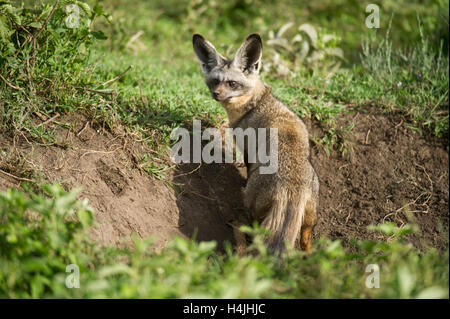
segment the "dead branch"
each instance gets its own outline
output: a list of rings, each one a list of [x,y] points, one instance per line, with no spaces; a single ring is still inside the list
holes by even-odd
[[[0,169],[0,172],[4,174],[5,175],[17,180],[22,181],[33,182],[34,184],[34,181],[30,179],[26,178],[22,178],[6,172]]]
[[[23,89],[17,86],[13,85],[10,83],[0,74],[0,78],[4,81],[7,86],[11,88],[19,91],[23,91]]]
[[[109,87],[112,83],[118,80],[124,76],[132,67],[130,65],[126,70],[114,78],[107,81],[102,84],[105,88]]]

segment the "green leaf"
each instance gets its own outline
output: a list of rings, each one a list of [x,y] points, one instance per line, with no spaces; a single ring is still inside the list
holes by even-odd
[[[133,270],[128,266],[124,264],[117,264],[110,266],[106,266],[100,269],[99,272],[99,278],[103,278],[119,274],[129,274],[127,275],[133,274]]]
[[[106,14],[105,13],[103,9],[103,7],[98,4],[95,5],[93,10],[95,14],[100,15]]]
[[[394,223],[390,222],[386,223],[385,223],[377,225],[369,225],[368,228],[369,230],[373,231],[389,236],[394,235],[397,229],[397,228]]]
[[[325,249],[326,253],[332,258],[340,257],[345,255],[345,253],[341,244],[340,240],[335,240]]]
[[[280,29],[278,32],[276,36],[277,38],[281,38],[284,33],[290,28],[293,26],[293,23],[291,22],[284,24]]]
[[[438,286],[432,286],[434,287],[430,287],[423,290],[418,294],[416,298],[419,299],[440,299],[447,298],[449,294],[449,290]]]
[[[88,15],[90,15],[91,11],[91,10],[90,6],[86,3],[80,1],[76,1],[76,5],[77,5]]]
[[[173,242],[175,247],[178,251],[184,253],[182,254],[187,254],[189,250],[188,244],[187,241],[180,237],[176,237]]]
[[[101,31],[92,31],[91,34],[92,35],[97,39],[100,40],[106,40],[107,38],[107,36]]]
[[[87,228],[91,226],[92,225],[93,215],[91,211],[89,210],[79,210],[77,214],[80,221],[83,226],[83,227]]]
[[[198,247],[200,252],[203,253],[207,253],[211,252],[216,248],[217,244],[215,241],[211,241],[207,242],[201,242]]]
[[[413,275],[409,269],[406,265],[401,265],[398,271],[398,275],[400,292],[400,296],[403,298],[409,298],[412,290],[413,290],[415,283],[415,279]]]
[[[303,24],[299,27],[298,31],[303,32],[309,37],[311,44],[315,49],[317,46],[318,35],[315,29],[312,25],[308,24]]]
[[[39,22],[33,22],[28,25],[34,28],[39,29],[42,27],[42,24]]]
[[[0,9],[4,12],[12,19],[15,24],[20,25],[21,25],[21,18],[15,11],[17,10],[9,4],[4,4],[2,5],[1,5]]]

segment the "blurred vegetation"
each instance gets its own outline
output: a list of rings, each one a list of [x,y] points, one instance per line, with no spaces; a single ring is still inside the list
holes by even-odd
[[[267,41],[270,51],[265,55],[270,57],[264,63],[263,70],[267,75],[280,76],[286,76],[297,73],[300,67],[313,71],[318,69],[322,72],[326,71],[329,77],[338,70],[342,62],[345,60],[342,49],[337,46],[339,40],[335,35],[319,33],[312,25],[306,23],[301,25],[293,32],[291,32],[294,23],[287,23],[280,28],[276,33],[269,31],[269,38]]]
[[[392,224],[383,224],[372,229],[391,238],[389,242],[355,241],[355,252],[348,254],[338,241],[331,242],[324,239],[316,243],[312,255],[306,257],[304,252],[290,250],[281,264],[273,255],[269,255],[263,241],[265,232],[257,227],[245,227],[241,229],[253,236],[253,244],[248,249],[251,253],[245,257],[240,257],[227,245],[224,254],[216,251],[216,242],[200,242],[176,238],[160,253],[150,252],[152,239],[142,240],[135,236],[132,250],[102,247],[88,240],[87,228],[92,224],[93,212],[86,201],[77,202],[77,191],[65,192],[57,184],[44,186],[42,195],[29,195],[12,189],[0,195],[0,298],[375,298],[448,298],[448,251],[441,256],[432,248],[422,255],[403,241],[403,236],[414,231],[414,227],[408,225],[398,228]],[[367,272],[366,267],[376,263],[380,268],[379,288],[367,288],[366,283],[372,271]],[[68,265],[76,265],[79,270],[79,288],[66,288],[67,276],[75,275]]]

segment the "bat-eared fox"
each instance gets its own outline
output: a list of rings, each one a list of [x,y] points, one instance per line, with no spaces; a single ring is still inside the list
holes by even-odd
[[[208,87],[214,99],[220,103],[227,113],[230,127],[243,129],[276,128],[278,133],[278,170],[272,174],[261,174],[258,168],[263,164],[248,162],[248,143],[240,146],[247,168],[247,183],[244,194],[244,203],[252,218],[270,231],[267,241],[269,249],[277,255],[284,251],[286,243],[292,247],[300,247],[310,253],[311,247],[311,235],[316,219],[319,196],[319,182],[318,177],[310,161],[310,150],[308,132],[302,120],[280,101],[272,95],[271,88],[260,80],[259,76],[262,54],[262,40],[258,34],[249,35],[237,51],[233,59],[228,59],[219,53],[212,44],[199,34],[194,34],[193,39],[193,47],[198,58]],[[267,133],[267,141],[271,138]]]

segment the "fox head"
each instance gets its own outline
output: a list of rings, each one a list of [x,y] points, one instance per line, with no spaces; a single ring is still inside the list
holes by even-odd
[[[257,34],[250,35],[240,47],[232,60],[228,59],[221,55],[209,41],[199,34],[193,35],[193,46],[196,54],[201,63],[202,70],[205,77],[206,83],[210,90],[213,98],[218,101],[224,103],[233,103],[243,99],[244,97],[251,96],[254,88],[260,83],[259,78],[259,71],[261,66],[262,46],[261,37]]]

